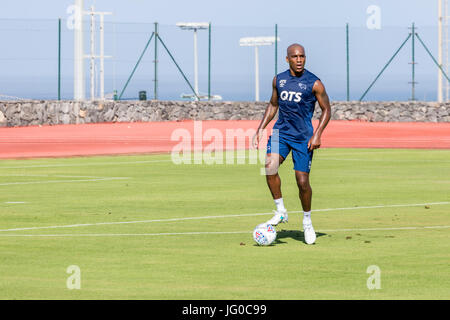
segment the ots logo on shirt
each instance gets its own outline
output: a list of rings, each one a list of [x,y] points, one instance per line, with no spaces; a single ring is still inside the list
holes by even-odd
[[[289,91],[282,91],[280,94],[280,99],[284,101],[289,101],[300,102],[302,93],[301,92]]]

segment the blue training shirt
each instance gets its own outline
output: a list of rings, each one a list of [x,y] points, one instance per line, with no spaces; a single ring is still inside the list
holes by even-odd
[[[272,129],[279,129],[279,136],[291,140],[299,142],[304,142],[309,141],[313,134],[313,128],[311,120],[312,119],[317,99],[312,91],[314,83],[320,79],[312,73],[305,69],[303,73],[300,77],[292,76],[289,69],[277,75],[276,80],[276,85],[278,96],[278,102],[279,106],[278,115],[278,119]]]

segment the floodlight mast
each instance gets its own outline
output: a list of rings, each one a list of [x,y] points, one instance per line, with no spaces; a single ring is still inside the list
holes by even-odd
[[[255,48],[255,101],[259,101],[259,52],[258,47],[260,46],[264,46],[271,45],[275,43],[275,41],[280,41],[279,37],[276,38],[272,36],[268,36],[270,37],[249,37],[241,38],[239,42],[240,46],[254,46]]]
[[[104,69],[104,58],[113,58],[110,56],[105,56],[104,51],[104,16],[113,14],[110,12],[96,12],[94,6],[91,6],[91,10],[84,13],[91,16],[91,27],[90,31],[91,35],[90,42],[90,55],[85,55],[85,59],[86,58],[90,59],[90,78],[91,100],[95,100],[95,59],[100,58],[100,100],[105,100]],[[95,55],[95,32],[96,28],[95,21],[95,17],[96,15],[100,16],[100,55]]]
[[[75,0],[74,27],[74,100],[85,100],[86,96],[85,91],[85,79],[84,60],[85,58],[90,59],[90,88],[91,100],[95,100],[95,88],[94,84],[95,72],[95,59],[100,58],[100,99],[105,100],[104,87],[104,59],[113,57],[104,55],[104,16],[112,14],[111,12],[95,12],[92,5],[90,11],[84,11],[84,0]],[[90,38],[90,54],[85,56],[84,51],[83,15],[91,15]],[[95,15],[100,15],[100,55],[95,55]]]
[[[255,101],[259,101],[259,57],[258,46],[256,45],[254,46],[255,50]]]
[[[74,100],[85,100],[85,86],[84,63],[84,58],[83,35],[83,21],[84,0],[75,0],[74,23]]]
[[[197,30],[202,29],[208,29],[209,27],[209,23],[195,22],[180,22],[175,25],[179,27],[183,30],[193,30],[194,32],[194,90],[197,97],[195,98],[198,100],[199,93],[198,78],[198,51]]]
[[[442,7],[442,0],[438,0],[438,62],[439,66],[442,66],[442,46],[443,48],[442,41],[442,24],[443,20]],[[437,91],[438,91],[437,99],[438,103],[443,101],[442,86],[442,73],[440,69],[438,67],[438,87]]]
[[[95,23],[94,6],[91,6],[91,13],[90,11],[91,19],[91,23],[90,28],[91,26],[90,39],[90,56],[87,57],[90,59],[90,77],[91,81],[90,82],[91,100],[94,100],[95,96],[95,43]]]

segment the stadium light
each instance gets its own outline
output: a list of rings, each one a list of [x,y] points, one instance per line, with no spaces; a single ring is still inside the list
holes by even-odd
[[[203,22],[179,22],[175,24],[183,30],[193,30],[194,32],[194,90],[196,95],[199,96],[198,79],[198,59],[197,38],[197,30],[208,29],[209,27],[209,23]]]
[[[279,37],[275,38],[274,36],[267,36],[265,37],[248,37],[240,38],[239,42],[240,46],[251,46],[255,47],[255,101],[259,101],[259,58],[258,47],[261,46],[265,46],[272,45],[276,42],[280,41]]]

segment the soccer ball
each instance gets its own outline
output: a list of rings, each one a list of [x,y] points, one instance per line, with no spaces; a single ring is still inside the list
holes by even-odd
[[[255,227],[254,231],[253,232],[253,238],[257,244],[263,246],[267,246],[271,244],[275,241],[276,237],[276,231],[274,226],[270,224],[264,223]]]

